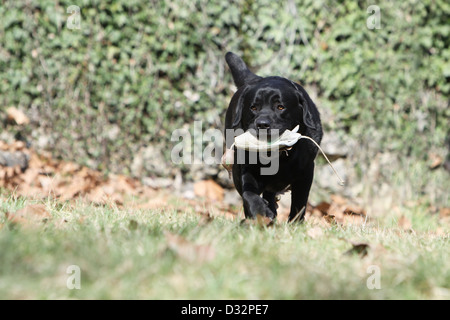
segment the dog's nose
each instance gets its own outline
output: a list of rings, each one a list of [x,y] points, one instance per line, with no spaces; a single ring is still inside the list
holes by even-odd
[[[259,129],[270,129],[270,121],[267,119],[259,119],[257,120],[256,121],[256,127]]]

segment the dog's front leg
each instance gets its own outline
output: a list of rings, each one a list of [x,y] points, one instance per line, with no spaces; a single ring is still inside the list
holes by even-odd
[[[291,208],[289,216],[289,221],[294,222],[292,221],[302,222],[304,218],[306,212],[306,208],[309,194],[313,179],[314,171],[314,162],[309,167],[304,170],[302,170],[300,176],[295,182],[291,184]]]
[[[251,172],[244,172],[242,176],[242,195],[244,206],[244,211],[246,218],[255,219],[259,215],[268,217],[272,219],[275,217],[274,212],[269,208],[267,200],[262,199],[260,195],[263,189],[263,186],[259,184],[257,180]]]

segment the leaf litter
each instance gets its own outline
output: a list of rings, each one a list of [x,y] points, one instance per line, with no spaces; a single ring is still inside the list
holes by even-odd
[[[221,216],[231,220],[242,219],[242,205],[235,206],[223,203],[225,189],[212,179],[199,181],[193,183],[194,199],[186,199],[167,188],[156,188],[144,185],[141,181],[119,174],[112,174],[106,175],[100,172],[72,162],[55,160],[48,154],[37,154],[32,148],[27,148],[24,142],[18,141],[10,144],[0,141],[0,151],[11,152],[22,152],[29,161],[26,167],[0,165],[0,187],[12,191],[15,196],[22,196],[34,199],[57,199],[61,201],[70,201],[82,199],[90,203],[98,205],[126,206],[131,209],[169,210],[181,213],[191,212],[206,217],[202,224],[217,216]],[[308,204],[304,218],[310,225],[327,228],[334,225],[345,226],[362,226],[369,222],[365,209],[350,200],[338,195],[330,195],[330,201],[323,201],[314,206]],[[289,208],[279,204],[278,216],[275,221],[268,220],[261,217],[253,223],[262,226],[271,226],[275,224],[286,222],[289,214]],[[10,219],[40,221],[39,219],[33,219],[22,213]],[[448,219],[450,208],[441,208],[440,215],[443,219]],[[404,229],[410,229],[407,221],[402,218],[399,222],[400,227]],[[319,232],[311,231],[311,238],[318,237]]]
[[[41,204],[30,204],[15,212],[12,213],[7,211],[6,216],[7,220],[13,224],[18,224],[23,225],[27,227],[44,223],[53,217],[52,216],[47,209],[45,205]]]

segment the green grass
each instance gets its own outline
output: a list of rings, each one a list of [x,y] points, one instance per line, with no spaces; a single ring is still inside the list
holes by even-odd
[[[242,225],[240,221],[216,217],[209,222],[188,208],[185,213],[172,210],[138,210],[108,206],[93,206],[80,202],[69,204],[48,200],[43,202],[52,216],[49,220],[29,227],[8,222],[4,213],[13,212],[35,201],[0,194],[0,299],[273,299],[450,299],[450,258],[448,242],[448,225],[442,225],[437,218],[409,210],[406,215],[411,216],[414,231],[408,232],[396,227],[396,219],[386,217],[384,221],[357,227],[334,226],[321,229],[322,235],[311,235],[314,227],[307,223],[296,225],[280,223],[268,228],[255,225]],[[187,259],[185,252],[170,245],[167,234],[175,234],[185,239],[189,247],[205,245],[215,252],[212,259],[195,260]],[[81,273],[81,289],[68,289],[66,284],[69,276],[66,269],[71,265],[79,265]],[[366,284],[371,274],[367,272],[372,265],[379,266],[381,289],[369,289]],[[370,244],[367,256],[362,257],[356,253],[346,254],[352,247],[352,243]]]

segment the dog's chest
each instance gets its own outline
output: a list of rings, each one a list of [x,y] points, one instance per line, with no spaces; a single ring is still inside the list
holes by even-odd
[[[296,163],[294,159],[285,156],[281,156],[279,160],[279,167],[276,173],[271,175],[266,175],[260,174],[259,178],[262,183],[265,191],[274,192],[281,192],[285,190],[297,179],[298,173],[298,163]]]

